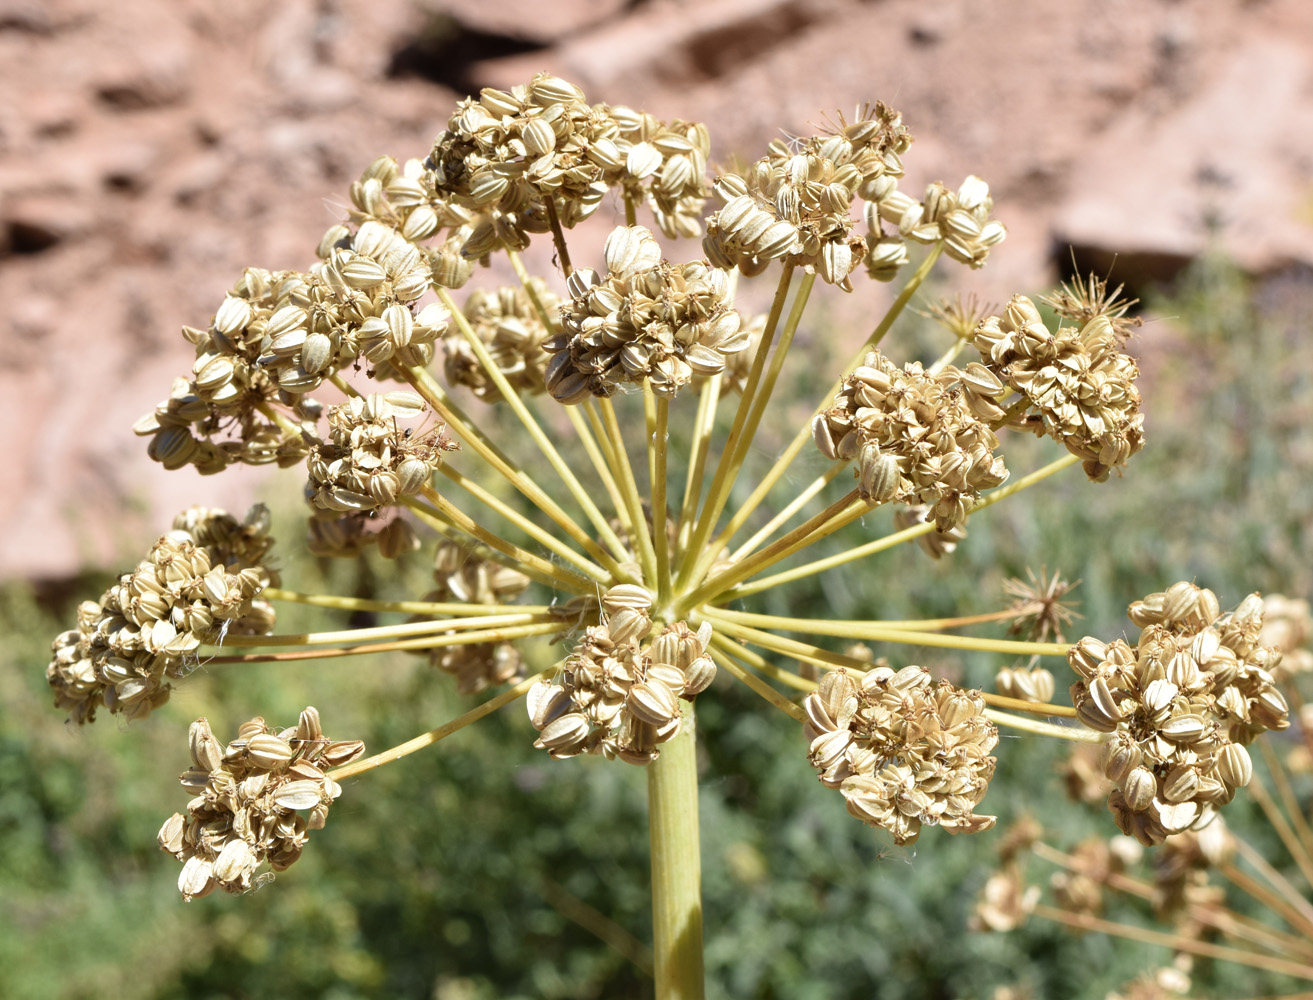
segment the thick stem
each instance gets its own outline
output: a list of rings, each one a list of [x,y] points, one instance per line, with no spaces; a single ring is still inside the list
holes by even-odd
[[[649,825],[654,938],[655,1000],[700,1000],[704,997],[703,922],[700,888],[700,849],[695,727],[692,709],[687,707],[681,733],[663,746],[660,755],[648,767]]]

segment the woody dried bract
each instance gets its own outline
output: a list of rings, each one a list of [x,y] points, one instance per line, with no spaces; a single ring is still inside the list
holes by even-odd
[[[202,655],[211,665],[325,653],[382,657],[391,649],[418,650],[478,706],[399,747],[353,762],[360,744],[326,742],[310,709],[294,731],[248,722],[224,749],[201,721],[192,728],[189,811],[167,822],[160,843],[183,862],[182,894],[245,890],[262,860],[278,871],[292,864],[347,780],[433,743],[499,706],[525,697],[527,742],[555,761],[588,754],[649,768],[653,829],[680,814],[680,834],[652,839],[657,995],[700,996],[699,965],[674,946],[697,902],[694,725],[696,702],[739,682],[803,726],[799,747],[854,816],[903,844],[936,830],[973,834],[995,823],[983,810],[1002,726],[1101,746],[1118,826],[1150,843],[1203,822],[1247,784],[1251,742],[1287,722],[1257,598],[1222,616],[1210,592],[1182,584],[1132,605],[1139,641],[1065,643],[1057,582],[937,622],[883,622],[876,606],[861,620],[810,621],[761,612],[757,597],[912,540],[946,558],[988,507],[1079,462],[1092,481],[1122,475],[1145,441],[1128,303],[1093,277],[1036,301],[1018,294],[1000,313],[970,305],[930,306],[949,330],[935,357],[908,357],[891,333],[936,264],[984,267],[1006,237],[984,179],[903,188],[913,138],[896,109],[871,103],[770,143],[764,155],[739,171],[716,169],[706,126],[590,100],[576,84],[542,73],[522,85],[461,100],[433,141],[417,138],[415,159],[376,158],[350,187],[347,215],[308,247],[306,271],[246,269],[209,318],[183,329],[196,361],[135,429],[160,464],[215,474],[236,463],[303,467],[309,551],[340,558],[432,558],[437,589],[366,598],[285,590],[269,561],[268,519],[193,510],[56,643],[48,674],[59,707],[84,724],[102,707],[140,721]],[[300,602],[379,619],[359,641],[273,634],[273,602]],[[946,679],[947,644],[1001,654],[1000,692],[963,691]],[[874,320],[869,330],[817,329],[812,292],[867,297]],[[866,640],[941,650],[899,669],[835,651]],[[1053,457],[1041,469],[1012,469],[1004,457],[1015,430],[1054,438]],[[1053,704],[1054,676],[1040,658],[1067,657],[1077,673],[1072,708]],[[776,403],[785,366],[813,400],[810,418]],[[812,347],[820,337],[850,355],[844,367],[819,373]],[[765,317],[741,309],[739,293],[752,280],[767,285]],[[609,218],[609,235],[587,246],[575,226]],[[806,550],[833,535],[824,559]]]

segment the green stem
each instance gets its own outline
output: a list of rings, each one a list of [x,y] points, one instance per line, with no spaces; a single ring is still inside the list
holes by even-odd
[[[547,614],[551,609],[546,605],[470,604],[459,602],[392,601],[374,600],[334,595],[308,594],[268,586],[258,595],[269,600],[350,611],[391,612],[414,614],[495,615],[508,613],[511,608],[520,613]]]
[[[831,636],[860,641],[891,642],[931,647],[992,652],[1022,656],[1067,656],[1071,646],[1066,643],[1044,643],[965,636],[891,628],[870,621],[790,618],[772,615],[733,611],[721,608],[702,608],[699,613],[718,627],[722,625],[735,626],[759,637],[770,634],[760,630],[766,628],[782,631]]]
[[[694,710],[689,706],[679,735],[662,746],[660,755],[647,767],[656,1000],[701,1000],[704,996],[703,923],[700,883],[700,846]]]
[[[756,533],[731,554],[730,560],[736,562],[745,558],[784,524],[845,469],[846,465],[837,462],[825,473],[818,477]]]
[[[545,674],[539,673],[520,682],[513,687],[447,723],[379,754],[340,767],[327,772],[328,776],[338,781],[369,771],[431,745],[447,737],[505,705],[523,696]]]
[[[740,666],[735,657],[717,645],[710,650],[710,654],[717,663],[734,677],[774,707],[784,712],[798,722],[805,723],[807,718],[804,709],[796,703],[785,697],[749,671]],[[725,643],[732,648],[733,643]]]
[[[651,485],[653,533],[657,569],[658,607],[666,607],[671,599],[670,551],[667,524],[668,520],[667,503],[667,466],[669,411],[669,398],[660,395],[656,400],[655,425],[648,442],[651,459]]]
[[[424,368],[410,367],[404,370],[411,384],[449,427],[482,458],[589,553],[594,559],[603,560],[607,557],[600,546],[528,475],[521,470],[476,427],[462,410],[433,379]]]
[[[603,582],[610,578],[610,574],[618,571],[618,565],[611,559],[608,569],[604,569],[582,556],[556,537],[538,526],[479,485],[444,462],[438,469],[443,475],[462,488],[487,508],[495,511],[535,541],[596,581]]]
[[[990,708],[985,708],[984,715],[997,725],[1036,735],[1050,736],[1074,742],[1081,742],[1098,745],[1105,741],[1105,735],[1079,726],[1062,726],[1014,715]]]
[[[928,522],[895,532],[873,541],[768,577],[762,577],[741,585],[721,596],[723,602],[735,600],[860,559],[893,547],[935,530],[934,522]],[[1031,473],[986,494],[972,510],[973,514],[1036,484],[1079,461],[1079,457],[1069,454]]]
[[[728,539],[739,530],[771,490],[811,438],[811,418],[809,418],[746,500],[740,505],[725,529],[724,536]],[[937,243],[902,289],[879,324],[843,370],[849,373],[864,360],[865,354],[878,345],[928,275],[941,253],[942,246]],[[831,404],[833,398],[843,386],[843,376],[832,384],[812,413],[813,418]]]
[[[695,566],[701,561],[702,551],[710,536],[728,493],[733,471],[733,457],[752,406],[752,401],[765,369],[767,356],[776,333],[790,287],[795,265],[786,263],[782,270],[768,318],[737,408],[731,430],[719,460],[709,488],[706,501],[697,519],[690,544],[685,554],[675,589],[682,591],[691,583]]]
[[[625,499],[631,524],[631,533],[636,544],[644,581],[650,586],[656,578],[656,557],[650,526],[643,512],[641,499],[632,467],[612,402],[609,398],[601,398],[598,403],[606,434],[614,445],[619,475],[618,484]]]
[[[469,324],[446,289],[439,288],[438,293],[443,303],[451,312],[453,319],[487,374],[518,418],[534,443],[593,525],[599,537],[616,551],[622,551],[619,541],[596,505],[522,400],[517,390],[512,386],[488,352],[482,340]]]
[[[228,635],[223,640],[223,645],[234,647],[274,647],[285,646],[330,645],[342,642],[356,642],[377,639],[396,639],[426,634],[467,629],[486,629],[499,626],[557,622],[553,617],[544,614],[508,613],[499,615],[478,615],[465,618],[454,618],[336,631],[290,634],[275,634],[259,636],[243,635]]]
[[[732,431],[725,447],[733,449],[729,471],[715,508],[708,520],[713,526],[721,515],[751,446],[782,369],[817,277],[815,271],[804,274],[792,304],[789,316],[780,335],[765,376],[753,396],[751,409],[740,434],[736,439]],[[733,533],[727,525],[701,553],[692,578],[699,579],[715,559],[717,554],[727,546]]]
[[[528,637],[544,636],[563,631],[563,623],[558,620],[520,625],[468,630],[449,634],[444,633],[378,643],[369,643],[346,647],[319,648],[315,647],[271,653],[237,654],[230,656],[205,656],[205,665],[216,664],[268,662],[285,662],[371,655],[388,652],[425,650],[452,646],[507,642]]]
[[[596,584],[586,578],[509,542],[482,526],[439,494],[426,487],[424,496],[437,510],[431,510],[419,501],[409,497],[404,500],[405,506],[426,522],[434,518],[434,512],[445,522],[511,559],[514,568],[549,587],[562,589],[578,594],[593,593]]]
[[[679,517],[678,548],[681,554],[687,553],[689,538],[701,493],[708,453],[708,447],[714,427],[715,417],[723,373],[703,380],[699,393],[699,402],[693,426],[684,496]]]

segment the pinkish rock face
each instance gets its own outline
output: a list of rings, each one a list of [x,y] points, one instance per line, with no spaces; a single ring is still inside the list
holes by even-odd
[[[990,182],[1009,242],[969,286],[994,301],[1047,284],[1054,245],[1180,260],[1197,254],[1214,223],[1223,246],[1252,270],[1313,260],[1309,167],[1313,160],[1313,4],[1290,0],[1240,7],[1217,0],[1185,5],[1025,0],[984,9],[968,0],[717,0],[540,4],[460,0],[423,6],[342,0],[331,11],[304,0],[270,6],[243,0],[219,8],[204,2],[50,0],[0,9],[0,247],[2,453],[0,516],[9,540],[0,552],[0,577],[54,578],[115,561],[190,502],[244,509],[264,472],[212,480],[159,470],[129,429],[193,360],[178,327],[204,324],[244,265],[305,268],[322,231],[343,215],[348,184],[378,153],[422,157],[458,95],[429,79],[505,86],[544,68],[581,83],[590,98],[709,123],[715,159],[755,158],[779,132],[801,133],[828,111],[880,98],[898,107],[917,141],[910,185],[978,174]],[[427,77],[388,74],[389,67],[417,69]]]

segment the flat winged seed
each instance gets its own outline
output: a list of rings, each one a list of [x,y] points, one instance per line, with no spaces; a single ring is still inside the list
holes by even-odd
[[[619,584],[608,589],[602,596],[602,605],[607,612],[612,613],[625,609],[646,611],[652,607],[653,595],[648,589],[636,584]]]
[[[1207,729],[1204,719],[1200,715],[1190,714],[1183,714],[1171,718],[1159,728],[1159,732],[1168,739],[1178,742],[1189,743],[1196,742],[1204,737]]]
[[[387,279],[387,272],[381,264],[371,258],[357,254],[350,259],[341,269],[343,280],[352,288],[360,290],[368,290],[381,284]]]
[[[1218,773],[1224,782],[1232,788],[1247,786],[1252,778],[1253,768],[1251,759],[1245,746],[1234,743],[1227,743],[1222,748],[1217,758]]]
[[[294,756],[293,748],[284,740],[271,734],[260,734],[252,737],[246,745],[246,754],[257,766],[270,770],[284,767]]]
[[[179,876],[177,887],[187,901],[204,896],[215,887],[211,862],[199,855],[194,855],[186,861]]]
[[[546,725],[541,731],[537,744],[551,751],[561,751],[579,747],[587,736],[589,729],[589,722],[582,713],[573,712],[557,718]]]
[[[686,698],[691,698],[705,690],[714,680],[717,670],[714,662],[710,656],[703,655],[696,658],[685,671],[686,678],[682,695]]]
[[[544,681],[540,681],[532,686],[526,697],[526,706],[531,723],[535,729],[540,730],[560,716],[570,707],[570,695],[560,686]]]
[[[1105,719],[1115,722],[1122,720],[1123,714],[1114,697],[1110,686],[1104,677],[1100,676],[1094,678],[1088,686],[1090,697],[1099,712]]]
[[[845,729],[824,732],[811,742],[809,756],[813,766],[820,770],[825,770],[842,758],[853,741],[852,733]]]
[[[364,753],[365,745],[363,741],[357,740],[339,741],[331,743],[325,748],[318,759],[323,764],[333,767],[340,766],[355,759]]]
[[[679,716],[680,712],[677,694],[660,681],[655,680],[650,683],[635,684],[630,690],[626,703],[629,710],[637,719],[655,726],[663,726]]]
[[[685,685],[685,673],[679,667],[666,663],[657,662],[648,668],[646,676],[648,681],[659,681],[677,694],[683,690]]]
[[[1127,776],[1122,787],[1127,803],[1133,811],[1140,812],[1148,808],[1157,791],[1157,780],[1152,771],[1144,767],[1136,767]]]
[[[274,794],[274,802],[279,808],[296,811],[314,808],[321,800],[321,784],[311,779],[303,779],[287,782],[279,787]]]
[[[185,818],[181,813],[175,813],[163,824],[157,836],[157,841],[163,851],[176,855],[183,849],[184,840]]]
[[[222,746],[213,735],[207,720],[202,718],[193,722],[189,730],[190,754],[197,768],[209,772],[218,770],[223,756]]]
[[[661,167],[663,158],[661,152],[651,144],[645,141],[634,144],[630,149],[626,157],[626,170],[633,178],[642,179],[656,173]]]
[[[228,842],[213,863],[212,870],[218,881],[225,884],[238,883],[244,886],[249,875],[259,863],[248,844],[243,839],[235,839]]]

